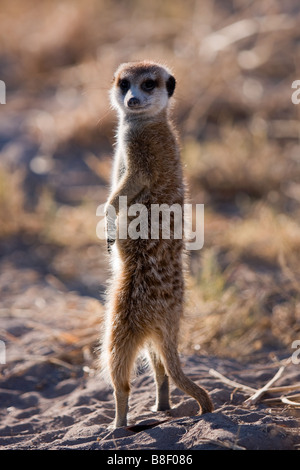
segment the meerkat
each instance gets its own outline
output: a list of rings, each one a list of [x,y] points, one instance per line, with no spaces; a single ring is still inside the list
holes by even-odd
[[[112,276],[108,291],[105,323],[100,360],[103,367],[107,371],[114,390],[115,408],[114,427],[127,426],[127,420],[131,375],[137,356],[141,349],[146,349],[153,369],[156,383],[156,410],[161,411],[170,409],[169,392],[169,376],[177,387],[197,400],[201,413],[212,412],[213,404],[205,389],[197,385],[183,373],[178,353],[179,322],[183,312],[184,290],[183,262],[184,239],[174,239],[171,232],[170,239],[140,239],[107,238],[112,264]],[[135,202],[150,208],[152,204],[184,205],[185,189],[177,135],[169,118],[169,103],[175,89],[176,81],[168,67],[148,61],[121,64],[115,73],[110,94],[112,106],[118,111],[119,121],[110,195],[106,204],[107,216],[110,207],[114,207],[116,219],[109,224],[111,229],[114,225],[117,233],[119,218],[119,198],[126,195],[128,207]]]

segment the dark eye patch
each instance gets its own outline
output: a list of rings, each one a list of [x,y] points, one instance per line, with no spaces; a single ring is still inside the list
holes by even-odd
[[[152,91],[158,84],[158,82],[156,80],[148,79],[142,83],[141,88],[145,91]]]
[[[130,87],[130,83],[129,80],[125,79],[121,79],[118,84],[122,92],[124,93],[128,91]]]

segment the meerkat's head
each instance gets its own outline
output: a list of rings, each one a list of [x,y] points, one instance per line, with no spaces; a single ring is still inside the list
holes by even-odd
[[[175,79],[169,70],[165,67],[157,63],[146,61],[141,62],[133,62],[121,64],[114,75],[113,85],[110,92],[112,106],[128,116],[150,117],[154,116],[167,107],[170,97],[173,95],[176,83]]]

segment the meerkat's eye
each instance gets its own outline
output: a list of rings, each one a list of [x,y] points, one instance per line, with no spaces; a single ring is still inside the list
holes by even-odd
[[[130,87],[130,83],[129,80],[125,79],[122,79],[121,81],[120,79],[119,86],[122,92],[127,92]]]
[[[157,84],[156,80],[148,79],[142,83],[141,88],[145,91],[150,91],[154,89]]]

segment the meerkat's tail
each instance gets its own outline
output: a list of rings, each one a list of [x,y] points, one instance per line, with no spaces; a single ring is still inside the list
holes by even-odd
[[[167,346],[165,343],[161,350],[161,356],[167,373],[178,388],[179,388],[187,394],[191,396],[198,402],[200,409],[201,414],[213,411],[214,407],[212,402],[206,390],[196,384],[186,376],[182,370],[178,354],[177,349],[174,345],[168,344]]]

